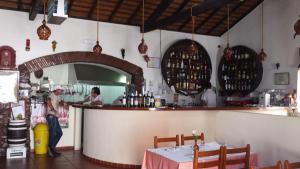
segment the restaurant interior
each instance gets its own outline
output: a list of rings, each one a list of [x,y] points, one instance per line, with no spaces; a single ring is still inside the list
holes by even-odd
[[[300,105],[297,97],[300,93],[300,0],[1,0],[0,2],[0,169],[50,169],[54,168],[99,169],[196,169],[200,168],[239,169],[289,169],[300,168]],[[53,130],[54,126],[62,131],[62,135],[55,147],[50,146],[52,139],[58,135]],[[58,126],[52,125],[51,118],[57,119]],[[57,106],[52,100],[59,96]]]

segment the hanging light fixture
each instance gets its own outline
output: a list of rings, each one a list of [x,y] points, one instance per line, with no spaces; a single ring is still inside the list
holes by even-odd
[[[191,44],[188,48],[188,52],[192,55],[194,55],[198,50],[198,49],[195,44],[194,37],[194,32],[195,20],[195,16],[193,16],[193,7],[192,5],[191,10],[192,25],[192,40]]]
[[[229,30],[230,18],[229,7],[229,3],[227,6],[227,46],[224,50],[224,56],[226,60],[230,60],[231,58],[232,52],[233,54],[231,47],[230,49],[229,40]]]
[[[46,0],[44,0],[44,18],[42,22],[42,25],[38,27],[37,32],[38,35],[40,40],[48,40],[48,38],[49,38],[51,34],[51,30],[50,29],[46,24],[45,13],[46,15]]]
[[[96,6],[97,10],[97,39],[96,44],[93,48],[93,52],[97,55],[101,55],[102,51],[102,48],[99,44],[99,0],[97,0],[97,8]]]
[[[141,42],[138,47],[139,53],[142,54],[146,54],[147,50],[148,50],[148,46],[146,44],[144,40],[144,0],[143,0],[142,15],[142,37]]]
[[[295,40],[296,35],[300,35],[300,19],[295,23],[294,28],[295,32],[294,37]],[[299,16],[300,18],[300,15]]]
[[[261,6],[262,11],[260,12],[262,12],[261,25],[262,26],[261,29],[262,29],[261,31],[262,35],[261,33],[262,37],[261,36],[262,43],[261,41],[262,45],[261,52],[259,54],[259,56],[258,54],[260,60],[263,61],[264,61],[267,56],[267,55],[264,51],[264,2],[262,2],[262,8]]]

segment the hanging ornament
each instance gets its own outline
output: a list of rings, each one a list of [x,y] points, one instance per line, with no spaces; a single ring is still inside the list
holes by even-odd
[[[230,22],[229,24],[230,20],[229,9],[229,5],[227,5],[227,46],[224,50],[224,54],[223,54],[225,59],[228,60],[230,60],[232,56],[233,51],[232,50],[230,47],[229,42],[229,26]]]
[[[192,25],[192,41],[189,47],[188,46],[188,50],[189,54],[194,55],[197,53],[198,49],[195,44],[194,39],[194,32],[195,20],[195,16],[193,16],[193,7],[192,5],[191,10]]]
[[[40,40],[48,40],[48,38],[49,38],[51,34],[51,30],[50,29],[46,24],[45,13],[46,15],[46,0],[44,0],[44,18],[42,22],[42,24],[39,28],[38,26],[37,33],[38,35]]]
[[[294,28],[295,32],[294,37],[295,40],[296,35],[300,35],[300,19],[295,23]],[[300,15],[299,16],[300,18]]]
[[[261,25],[262,26],[261,29],[261,34],[262,32],[261,37],[261,39],[262,43],[261,41],[262,46],[261,51],[258,56],[261,61],[264,61],[267,56],[267,55],[264,51],[264,2],[262,2],[262,8],[261,6],[262,11],[260,12],[262,12]]]
[[[99,43],[99,6],[98,8],[99,4],[99,0],[97,0],[97,8],[96,6],[97,10],[97,39],[96,44],[93,48],[93,50],[94,54],[99,55],[97,56],[101,55],[102,51],[102,48]]]
[[[142,16],[142,37],[141,42],[138,46],[139,53],[142,54],[146,54],[147,50],[148,50],[148,46],[146,44],[144,40],[144,0],[143,1]]]

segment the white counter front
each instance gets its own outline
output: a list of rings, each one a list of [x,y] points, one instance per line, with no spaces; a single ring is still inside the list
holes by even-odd
[[[300,156],[300,118],[270,115],[265,111],[274,111],[276,110],[259,110],[254,111],[250,110],[190,110],[174,111],[170,110],[162,111],[136,110],[120,110],[98,109],[92,109],[84,108],[83,150],[83,154],[90,158],[113,163],[135,165],[141,165],[145,149],[153,147],[153,136],[166,137],[170,137],[180,134],[190,135],[193,129],[204,132],[206,142],[215,140],[220,143],[224,143],[235,146],[243,146],[249,143],[251,146],[251,150],[259,154],[259,165],[264,166],[273,164],[278,160],[290,159],[290,161],[297,160]],[[283,109],[277,109],[278,112],[286,110]],[[259,111],[265,112],[260,114]]]

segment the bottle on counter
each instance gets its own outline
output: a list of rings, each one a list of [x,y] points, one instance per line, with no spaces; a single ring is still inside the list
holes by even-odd
[[[153,92],[151,92],[150,103],[150,107],[153,108],[155,107],[155,100],[153,94]]]
[[[135,94],[131,93],[130,102],[130,107],[134,107],[134,95]]]
[[[138,107],[143,107],[143,96],[140,92],[138,99]]]
[[[150,99],[149,92],[148,90],[146,97],[146,107],[150,107]]]
[[[136,91],[134,98],[134,107],[138,107],[138,100],[139,100],[138,96],[138,92]]]
[[[122,103],[123,107],[127,107],[126,95],[125,91],[122,99]]]

